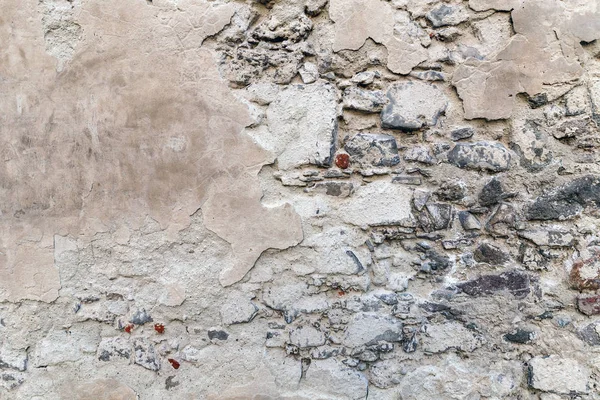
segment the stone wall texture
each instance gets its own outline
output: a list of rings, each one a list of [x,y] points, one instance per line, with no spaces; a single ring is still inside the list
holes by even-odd
[[[387,400],[600,400],[600,0],[0,0],[0,400],[235,400]]]

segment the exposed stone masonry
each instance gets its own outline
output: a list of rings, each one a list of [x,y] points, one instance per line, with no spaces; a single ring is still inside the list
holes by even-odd
[[[54,400],[213,399],[523,400],[600,399],[600,150],[600,0],[5,0],[0,21],[0,399]]]

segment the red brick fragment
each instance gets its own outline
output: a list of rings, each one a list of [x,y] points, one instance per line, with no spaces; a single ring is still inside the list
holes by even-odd
[[[162,324],[158,323],[154,325],[154,327],[155,331],[159,333],[159,334],[163,334],[165,330],[165,326]]]
[[[174,359],[170,358],[169,357],[168,361],[172,366],[175,369],[179,369],[180,365],[180,363]]]
[[[342,153],[343,154],[338,154],[335,159],[335,163],[338,168],[342,169],[346,169],[349,167],[350,163],[350,158],[348,154]]]

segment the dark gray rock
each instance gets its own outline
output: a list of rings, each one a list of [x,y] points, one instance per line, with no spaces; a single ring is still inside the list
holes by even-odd
[[[474,258],[477,262],[486,263],[495,266],[502,265],[508,262],[511,259],[508,255],[498,248],[491,245],[487,243],[483,243],[473,252]]]
[[[426,232],[430,232],[440,230],[447,229],[451,227],[453,216],[453,209],[450,204],[434,203],[428,203],[425,207],[423,211],[418,214],[417,217],[420,227]]]
[[[509,167],[511,158],[510,152],[501,144],[496,142],[478,142],[474,143],[458,143],[448,154],[448,161],[452,164],[460,168],[466,168],[480,170],[486,170],[494,172],[506,171]]]
[[[359,133],[345,141],[344,148],[351,158],[352,163],[356,163],[362,166],[389,167],[396,165],[400,162],[400,158],[398,154],[398,150],[395,138],[389,135],[365,133]]]
[[[456,287],[469,296],[491,295],[502,292],[508,292],[517,298],[525,298],[530,292],[530,278],[528,274],[517,271],[508,271],[498,275],[484,275],[478,278],[465,282],[457,284]]]
[[[501,182],[496,178],[494,178],[486,184],[481,191],[479,195],[479,203],[483,206],[489,206],[497,204],[504,198],[504,191]]]
[[[600,178],[593,176],[586,176],[575,180],[552,190],[540,196],[526,209],[525,214],[526,219],[531,220],[545,220],[564,219],[571,218],[581,213],[585,207],[592,206],[597,208],[600,204]]]
[[[149,322],[153,322],[153,320],[151,316],[145,311],[147,310],[139,310],[134,314],[130,320],[131,323],[138,325],[142,325]]]
[[[528,97],[528,102],[531,108],[538,108],[543,106],[547,104],[548,102],[548,97],[546,93],[541,93]]]
[[[481,224],[477,218],[474,215],[467,211],[462,211],[458,213],[458,215],[459,221],[464,230],[468,231],[471,230],[477,230],[481,229]]]
[[[455,180],[451,180],[443,183],[440,187],[435,193],[440,200],[445,201],[457,201],[465,197],[467,193],[467,188],[466,184],[462,181]]]
[[[525,344],[531,342],[533,339],[533,332],[526,330],[522,329],[518,329],[512,333],[508,333],[504,335],[504,339],[510,342],[514,343]]]
[[[578,336],[585,342],[590,345],[595,346],[600,346],[600,336],[598,332],[599,327],[597,322],[588,325],[578,331]]]
[[[470,127],[464,127],[466,128],[462,128],[456,129],[450,132],[450,136],[452,140],[457,141],[465,139],[472,137],[475,133],[474,129]]]
[[[208,332],[208,336],[210,340],[219,340],[224,341],[228,339],[229,335],[226,331],[217,329],[209,329]]]

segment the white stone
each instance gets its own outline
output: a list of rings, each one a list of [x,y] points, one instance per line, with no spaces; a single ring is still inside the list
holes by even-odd
[[[529,381],[532,388],[547,392],[552,392],[566,394],[573,392],[580,393],[589,393],[589,381],[591,372],[588,367],[573,359],[561,358],[556,355],[551,355],[546,357],[541,356],[535,357],[529,361]]]
[[[279,168],[285,170],[307,164],[324,165],[330,165],[334,142],[337,136],[337,95],[331,84],[317,83],[309,85],[292,85],[281,91],[275,100],[269,106],[267,110],[267,117],[270,131],[272,135],[273,150],[276,154]]]

